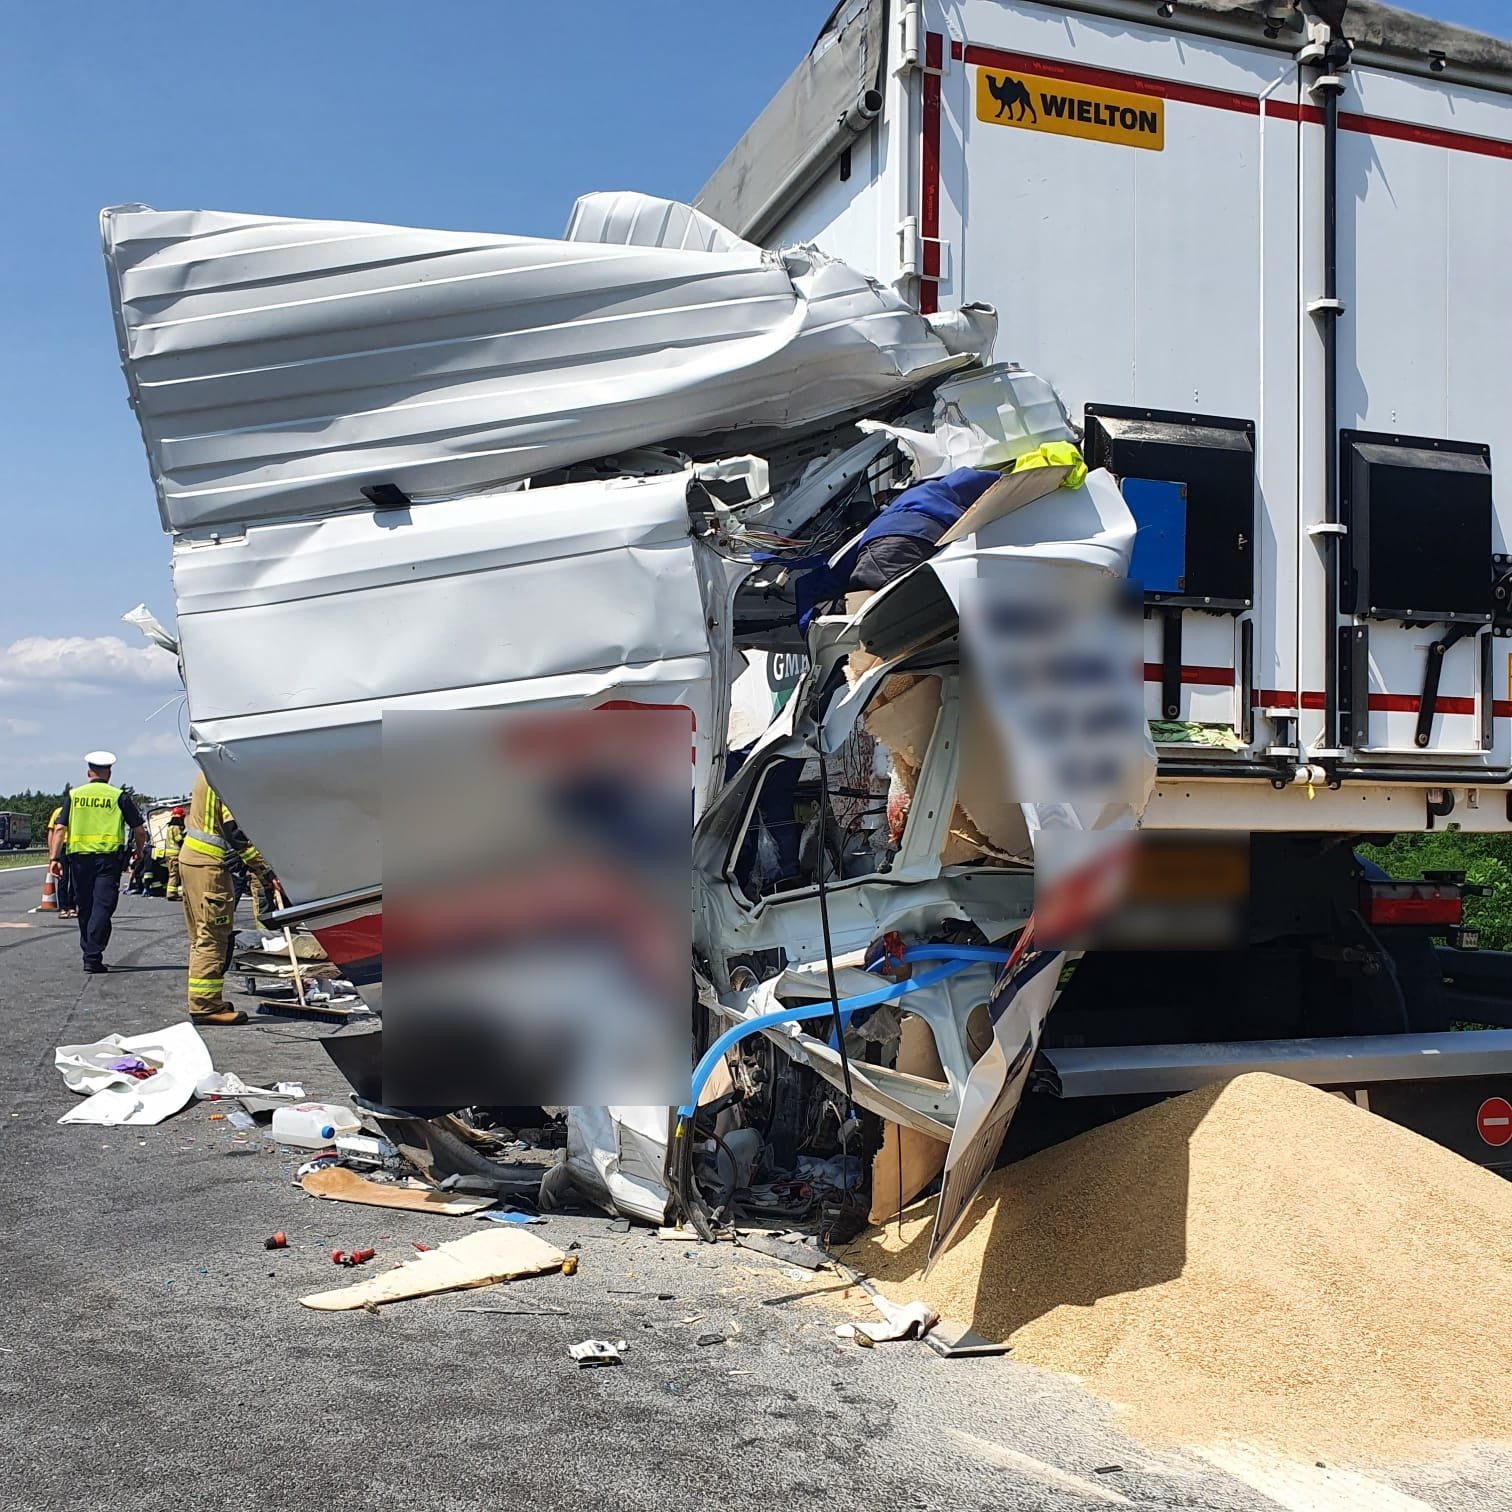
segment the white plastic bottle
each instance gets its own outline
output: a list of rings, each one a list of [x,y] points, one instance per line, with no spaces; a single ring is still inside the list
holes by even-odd
[[[307,1148],[322,1148],[332,1145],[338,1135],[355,1135],[361,1128],[360,1120],[350,1108],[328,1103],[303,1102],[274,1109],[272,1124],[272,1137],[279,1143]]]

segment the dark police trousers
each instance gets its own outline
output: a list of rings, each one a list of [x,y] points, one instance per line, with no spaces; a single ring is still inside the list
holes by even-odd
[[[84,964],[99,964],[111,937],[112,918],[118,902],[123,864],[122,853],[76,854],[68,856],[67,864],[75,895],[82,955]]]

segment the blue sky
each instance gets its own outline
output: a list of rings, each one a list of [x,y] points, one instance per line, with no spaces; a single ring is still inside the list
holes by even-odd
[[[832,0],[654,0],[641,6],[613,0],[432,0],[262,0],[256,7],[164,0],[137,7],[86,0],[72,5],[12,4],[0,10],[0,56],[7,60],[0,109],[0,186],[7,234],[0,238],[0,285],[6,292],[0,410],[5,474],[0,509],[0,793],[75,780],[81,752],[104,744],[123,755],[117,777],[151,793],[184,789],[193,773],[181,743],[174,667],[118,621],[139,600],[171,619],[168,553],[119,369],[96,234],[99,208],[123,201],[556,236],[578,192],[617,187],[688,199],[802,55]],[[1509,0],[1417,0],[1416,10],[1512,36]]]

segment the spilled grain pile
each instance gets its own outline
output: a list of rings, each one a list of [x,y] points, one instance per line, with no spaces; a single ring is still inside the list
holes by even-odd
[[[1013,1345],[1013,1358],[1074,1374],[1121,1407],[1130,1430],[1160,1441],[1198,1443],[1225,1437],[1267,1442],[1294,1452],[1361,1457],[1411,1457],[1464,1440],[1512,1440],[1512,1184],[1335,1096],[1274,1076],[1254,1074],[1167,1101],[997,1172],[977,1200],[969,1229],[922,1279],[933,1198],[857,1242],[845,1255],[898,1300],[926,1297],[941,1313]]]

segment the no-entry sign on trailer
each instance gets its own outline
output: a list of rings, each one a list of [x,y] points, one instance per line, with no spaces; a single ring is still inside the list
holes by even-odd
[[[1490,1097],[1482,1103],[1477,1114],[1477,1129],[1485,1143],[1494,1147],[1500,1147],[1512,1141],[1512,1104],[1502,1097]]]

